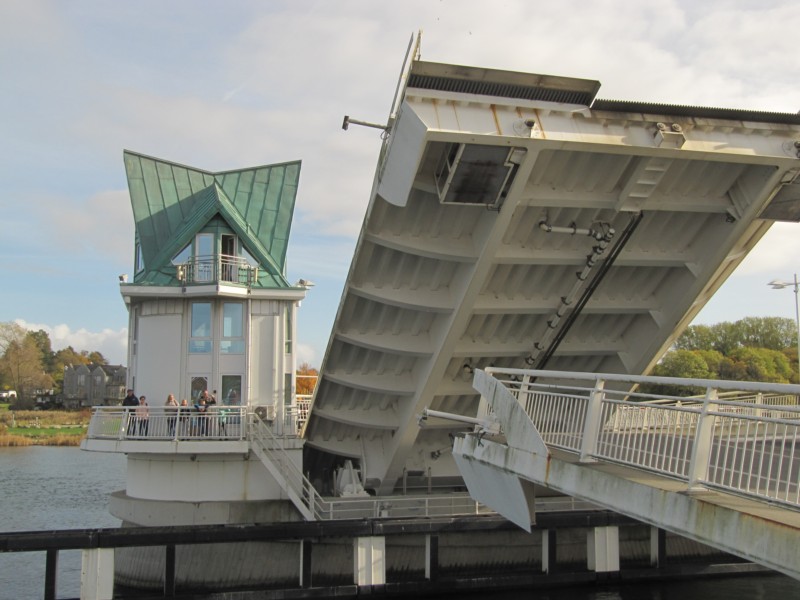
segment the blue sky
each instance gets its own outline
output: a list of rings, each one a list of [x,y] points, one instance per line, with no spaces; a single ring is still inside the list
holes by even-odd
[[[317,366],[321,363],[368,198],[380,141],[377,130],[355,127],[342,131],[343,115],[381,123],[387,116],[410,34],[423,30],[422,58],[428,60],[601,80],[600,98],[797,112],[800,107],[800,54],[796,47],[797,4],[791,0],[663,1],[619,0],[536,2],[528,0],[496,0],[489,11],[485,0],[326,1],[141,1],[133,2],[6,0],[0,4],[0,167],[2,176],[0,248],[0,319],[48,331],[55,348],[100,349],[111,362],[124,362],[127,314],[119,293],[117,275],[132,272],[134,232],[122,158],[123,148],[212,171],[297,160],[304,161],[288,258],[289,279],[307,278],[317,283],[301,307],[298,328],[300,359]],[[791,290],[772,291],[766,282],[800,271],[800,224],[776,225],[700,314],[696,322],[711,323],[751,316],[795,316]]]

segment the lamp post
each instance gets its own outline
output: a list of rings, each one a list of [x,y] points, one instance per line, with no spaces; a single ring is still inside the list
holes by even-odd
[[[800,379],[800,301],[799,290],[800,282],[798,282],[798,277],[796,272],[793,277],[793,282],[788,282],[780,280],[774,280],[768,283],[773,289],[783,289],[787,287],[791,287],[794,289],[795,299],[796,319],[798,338],[797,337],[798,353],[798,376]]]

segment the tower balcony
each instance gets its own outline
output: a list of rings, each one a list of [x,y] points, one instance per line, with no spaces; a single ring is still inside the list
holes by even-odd
[[[250,264],[244,257],[230,255],[219,254],[191,257],[187,262],[176,264],[176,276],[183,285],[218,283],[236,284],[244,286],[254,285],[258,280],[259,268]]]
[[[275,414],[274,407],[270,405],[256,407],[214,406],[205,411],[201,411],[194,407],[149,407],[149,414],[145,416],[135,407],[95,407],[88,429],[87,435],[80,447],[87,451],[152,454],[247,454],[250,449],[250,441],[253,429],[262,423],[268,426],[273,436],[281,440],[281,446],[301,448],[302,443],[297,434],[302,423],[299,410],[294,407],[285,407],[286,411],[282,417]]]

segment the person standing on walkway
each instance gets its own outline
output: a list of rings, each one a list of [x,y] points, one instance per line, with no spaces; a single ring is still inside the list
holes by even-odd
[[[185,436],[187,437],[193,434],[191,418],[190,414],[192,409],[189,407],[187,399],[182,399],[180,406],[178,409],[179,417],[179,423],[178,425],[182,431],[179,432],[181,436]]]
[[[141,437],[147,437],[149,426],[149,410],[145,396],[141,396],[139,400],[139,405],[136,409],[136,420],[138,424],[138,435]]]
[[[174,437],[176,429],[176,424],[178,408],[178,404],[173,394],[169,394],[165,404],[165,409],[167,413],[167,417],[168,433],[169,437]]]
[[[134,393],[133,389],[128,389],[127,394],[123,400],[122,405],[125,409],[125,417],[128,421],[127,431],[127,435],[132,437],[136,432],[136,427],[135,410],[139,405],[139,401]]]

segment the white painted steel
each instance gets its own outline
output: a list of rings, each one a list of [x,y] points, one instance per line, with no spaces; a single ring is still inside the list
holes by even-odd
[[[438,453],[462,427],[456,423],[419,429],[415,420],[423,408],[475,417],[480,399],[469,383],[471,369],[493,366],[508,368],[545,367],[556,370],[639,374],[647,372],[771,226],[764,212],[791,185],[800,167],[794,144],[800,137],[800,125],[738,118],[709,118],[660,106],[620,111],[561,101],[531,100],[502,94],[503,89],[535,88],[548,80],[564,89],[597,90],[598,83],[411,61],[407,86],[401,88],[379,160],[365,218],[322,367],[319,383],[304,434],[311,473],[328,465],[332,455],[357,461],[365,476],[365,486],[381,494],[393,494],[408,471],[432,472],[433,487],[446,489],[459,474],[451,458]],[[499,147],[515,170],[509,186],[483,206],[451,199],[456,163],[469,149],[495,152]],[[549,395],[544,436],[565,447],[579,448],[571,432],[586,406],[567,411]],[[570,232],[598,229],[602,223],[616,232],[605,252],[595,255],[596,238]],[[463,177],[464,195],[471,200],[487,182],[478,167]],[[484,88],[482,94],[435,84],[453,79]],[[667,142],[674,123],[680,126],[680,144]],[[432,73],[438,77],[431,85],[419,84],[419,76]],[[443,176],[447,170],[448,191],[441,195]]]
[[[797,402],[800,386],[744,382],[645,377],[489,368],[486,372],[501,382],[517,399],[531,419],[542,438],[548,445],[579,454],[581,458],[616,462],[685,481],[690,489],[698,485],[780,503],[800,509],[800,407]],[[706,397],[702,402],[662,394],[657,400],[631,389],[633,384],[649,383],[706,387]],[[593,449],[585,457],[581,452],[582,448]],[[618,389],[608,389],[609,382],[615,384]],[[737,400],[720,399],[721,394]],[[777,393],[773,402],[768,392]],[[589,417],[598,414],[596,422]],[[743,397],[742,389],[750,394]]]
[[[81,554],[81,587],[80,594],[81,600],[112,600],[114,596],[114,562],[115,548],[94,548],[92,549],[82,549]]]
[[[452,452],[459,461],[490,468],[605,507],[643,522],[701,542],[800,579],[800,565],[797,559],[797,537],[800,530],[800,511],[797,506],[742,494],[734,494],[723,488],[689,490],[690,478],[666,477],[659,473],[607,460],[581,463],[579,451],[530,452],[507,444],[503,435],[482,438],[473,432],[456,436]],[[510,385],[519,387],[521,376],[533,374],[538,384],[571,386],[595,379],[596,375],[541,371],[523,373],[520,369],[502,374]],[[495,410],[500,404],[518,401],[508,396],[494,394],[486,383],[491,377],[479,377],[476,372],[475,384],[482,394],[491,394],[487,407]],[[616,387],[619,396],[626,394],[620,385],[631,378],[600,374],[599,378],[605,378],[606,390]],[[800,386],[771,386],[766,383],[766,391],[799,392]],[[650,434],[639,424],[634,424],[631,439],[643,438]],[[515,429],[518,423],[500,417],[503,430]],[[720,401],[708,393],[706,416],[717,412],[708,406]],[[495,508],[507,518],[515,517],[498,504]],[[741,387],[751,391],[758,384],[740,383]],[[682,383],[703,384],[703,380],[681,380]],[[526,527],[526,522],[514,521],[521,527]],[[706,429],[701,423],[695,430]],[[653,378],[665,383],[667,378]],[[639,384],[646,378],[635,378]],[[690,463],[689,472],[695,472]]]

